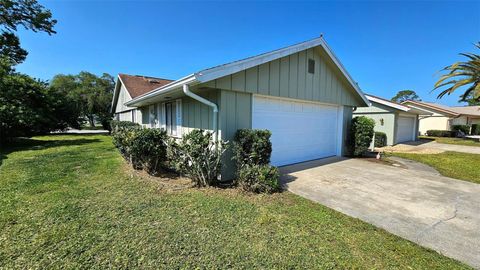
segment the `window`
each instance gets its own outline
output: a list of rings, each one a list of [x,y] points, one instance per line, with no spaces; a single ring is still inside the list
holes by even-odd
[[[165,128],[168,134],[175,136],[177,135],[177,113],[176,102],[167,102],[169,103],[165,103]]]
[[[314,74],[315,72],[315,60],[312,59],[308,59],[308,73]]]

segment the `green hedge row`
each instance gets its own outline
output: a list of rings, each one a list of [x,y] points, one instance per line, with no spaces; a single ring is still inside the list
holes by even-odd
[[[387,145],[387,135],[385,133],[381,132],[375,132],[374,141],[374,147],[383,147]]]
[[[427,130],[426,134],[427,136],[440,137],[455,137],[456,133],[455,131],[443,130]]]

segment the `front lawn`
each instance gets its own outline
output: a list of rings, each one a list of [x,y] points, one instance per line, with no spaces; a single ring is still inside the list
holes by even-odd
[[[480,183],[480,155],[474,154],[455,152],[446,152],[438,154],[422,154],[400,153],[388,153],[388,155],[392,155],[424,163],[436,169],[443,175],[449,177],[468,181],[476,183]]]
[[[386,232],[373,226],[287,192],[271,195],[250,195],[231,189],[164,189],[159,181],[141,177],[130,171],[114,148],[109,137],[100,135],[85,136],[59,135],[26,140],[16,147],[1,150],[0,156],[0,268],[42,269],[133,268],[171,269],[188,268],[290,269],[294,268],[313,269],[352,268],[375,269],[470,269],[465,265]]]
[[[451,144],[459,145],[472,146],[480,147],[480,142],[472,140],[460,138],[444,137],[437,137],[421,136],[420,139],[423,139],[434,140],[438,143]]]

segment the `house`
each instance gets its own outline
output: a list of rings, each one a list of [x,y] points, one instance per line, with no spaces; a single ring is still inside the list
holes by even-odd
[[[232,141],[237,130],[245,128],[266,129],[271,131],[272,152],[271,161],[272,165],[279,166],[344,154],[347,130],[355,107],[369,106],[368,100],[328,46],[322,36],[315,39],[245,59],[198,71],[182,78],[157,87],[140,95],[125,99],[120,99],[129,88],[119,75],[113,102],[116,106],[115,113],[122,120],[121,114],[128,110],[137,110],[141,114],[133,120],[145,126],[165,129],[171,136],[179,137],[195,128],[213,131],[222,140]],[[234,170],[223,169],[222,177],[231,178]],[[226,157],[226,167],[232,166],[231,157]]]
[[[354,116],[365,116],[375,120],[375,131],[385,133],[387,138],[387,145],[393,145],[404,142],[413,141],[418,140],[419,127],[418,123],[419,117],[423,117],[423,115],[431,115],[431,112],[418,108],[414,108],[375,96],[366,94],[366,98],[371,102],[371,107],[361,107],[356,109],[353,113]]]
[[[115,120],[138,122],[137,119],[142,116],[136,107],[125,106],[125,103],[128,102],[137,97],[147,93],[157,88],[172,82],[172,80],[136,75],[118,74],[117,78],[117,82],[115,86],[114,95],[111,108],[114,108],[115,116]]]
[[[453,125],[465,125],[480,124],[480,106],[463,106],[465,107],[455,106],[451,107],[439,104],[420,101],[406,101],[401,103],[410,107],[430,111],[433,115],[421,116],[419,122],[419,128],[420,134],[425,135],[428,130],[451,130]]]

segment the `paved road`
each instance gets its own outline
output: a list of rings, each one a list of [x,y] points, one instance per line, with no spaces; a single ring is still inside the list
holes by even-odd
[[[350,216],[358,218],[382,228],[392,233],[437,251],[445,255],[459,260],[480,269],[480,185],[441,176],[433,169],[417,163],[409,161],[404,163],[407,168],[401,168],[359,159],[330,158],[280,168],[283,182],[290,191],[306,198],[313,200]]]
[[[438,143],[434,141],[428,143],[417,146],[419,148],[423,147],[427,148],[440,149],[446,151],[451,151],[467,153],[480,154],[480,147],[476,146],[466,146],[462,145],[446,144]]]

